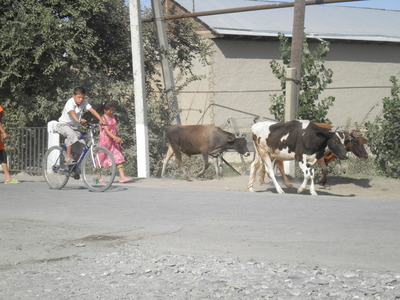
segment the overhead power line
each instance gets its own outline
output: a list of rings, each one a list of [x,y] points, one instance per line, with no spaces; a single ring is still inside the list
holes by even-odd
[[[169,20],[195,17],[216,15],[223,14],[244,12],[251,11],[271,9],[290,7],[294,7],[294,2],[287,2],[285,3],[281,3],[260,5],[254,6],[235,8],[223,9],[207,11],[180,14],[176,15],[164,16],[164,20]],[[364,0],[308,0],[310,1],[305,1],[305,5],[311,5],[328,4],[346,2],[366,1]],[[156,18],[150,17],[152,18],[146,18],[142,19],[142,22],[152,22]]]

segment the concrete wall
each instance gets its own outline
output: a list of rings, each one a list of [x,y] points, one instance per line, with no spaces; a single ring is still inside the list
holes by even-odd
[[[333,82],[324,93],[332,95],[336,97],[335,105],[329,112],[328,116],[334,124],[343,125],[350,123],[352,127],[356,123],[360,125],[367,120],[373,120],[380,112],[382,107],[381,104],[384,97],[390,96],[390,90],[391,84],[389,80],[390,76],[395,76],[400,78],[400,46],[392,44],[384,44],[380,45],[374,44],[348,44],[332,43],[327,59],[326,65],[333,70]],[[379,107],[375,107],[378,103]]]
[[[192,83],[184,89],[183,93],[178,96],[179,103],[182,110],[181,118],[183,124],[199,124],[212,123],[224,127],[229,118],[236,118],[242,131],[249,131],[254,118],[258,116],[273,118],[269,111],[271,94],[280,94],[280,86],[279,82],[272,73],[269,63],[273,59],[279,60],[279,43],[275,41],[262,41],[215,39],[213,41],[215,52],[210,66],[195,66],[194,73],[207,75],[207,79]],[[366,120],[371,120],[380,112],[381,106],[373,107],[381,102],[383,97],[390,95],[390,76],[394,75],[400,78],[400,46],[393,44],[364,44],[338,43],[332,42],[326,61],[326,66],[333,70],[333,82],[321,97],[330,95],[336,97],[335,105],[330,109],[328,117],[334,125],[354,127],[361,124]]]

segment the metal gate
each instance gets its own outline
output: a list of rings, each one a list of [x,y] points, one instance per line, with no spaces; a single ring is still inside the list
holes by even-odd
[[[5,143],[8,159],[8,166],[11,171],[24,172],[32,174],[42,174],[42,159],[47,148],[47,127],[25,127],[23,128],[8,128],[7,131],[10,137]]]

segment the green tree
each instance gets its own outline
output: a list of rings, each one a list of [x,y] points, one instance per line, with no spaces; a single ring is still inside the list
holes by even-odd
[[[329,51],[329,42],[323,41],[317,45],[312,52],[305,36],[303,46],[303,51],[301,67],[301,74],[298,113],[298,118],[310,120],[318,122],[330,123],[327,115],[329,107],[333,105],[335,98],[330,96],[318,101],[319,96],[328,84],[332,83],[332,79],[333,73],[331,69],[327,69],[324,64],[324,59]],[[283,65],[275,60],[271,61],[270,66],[274,74],[280,81],[283,95],[271,94],[271,100],[272,104],[269,110],[277,120],[284,121],[285,98],[286,92],[286,69],[290,66],[291,48],[288,38],[283,34],[279,35],[280,44],[279,49]]]
[[[367,129],[368,144],[372,152],[375,156],[374,160],[378,168],[384,175],[395,178],[400,178],[400,98],[400,87],[398,83],[398,79],[394,76],[389,78],[392,85],[390,97],[385,97],[382,101],[383,105],[382,114],[376,118],[373,122],[367,122],[365,125]]]
[[[131,175],[136,172],[135,115],[130,34],[129,11],[124,0],[80,0],[78,6],[75,0],[3,0],[0,7],[0,100],[7,112],[6,124],[14,126],[44,126],[47,122],[58,118],[65,101],[70,97],[74,86],[85,86],[90,101],[94,106],[104,101],[112,101],[116,102],[120,133],[124,141],[124,153],[128,162],[127,169]],[[163,86],[157,78],[161,78],[159,63],[161,50],[158,46],[153,24],[145,23],[143,32],[149,131],[152,173],[156,173],[163,153],[162,145],[164,128],[173,118],[175,112],[170,110],[170,99],[166,98]],[[183,86],[200,77],[191,72],[195,58],[207,64],[210,45],[195,32],[195,24],[189,20],[178,20],[166,23],[171,46],[168,56],[176,72],[182,73],[186,79]],[[183,87],[178,85],[177,92]]]
[[[84,85],[92,92],[96,90],[94,82],[119,80],[131,72],[129,55],[123,53],[129,53],[129,29],[126,23],[128,14],[123,0],[116,1],[110,0],[91,0],[81,1],[76,6],[76,1],[66,0],[62,1],[46,0],[38,1],[24,0],[20,1],[4,0],[1,5],[0,28],[0,94],[3,102],[8,109],[8,116],[15,125],[26,126],[37,126],[42,125],[59,113],[64,101],[71,93],[73,86],[78,85]]]

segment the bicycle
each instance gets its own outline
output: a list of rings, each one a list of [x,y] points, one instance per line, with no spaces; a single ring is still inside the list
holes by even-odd
[[[62,189],[67,183],[70,177],[78,179],[82,176],[85,186],[90,190],[96,192],[102,192],[108,189],[112,184],[116,175],[116,166],[114,158],[112,154],[108,149],[101,147],[95,145],[94,134],[94,128],[100,124],[87,123],[90,137],[77,162],[72,165],[65,164],[66,149],[66,145],[58,146],[51,146],[46,152],[43,159],[43,167],[44,177],[51,189]],[[87,138],[87,134],[82,134],[79,138],[79,140]],[[82,164],[81,171],[79,169]]]

